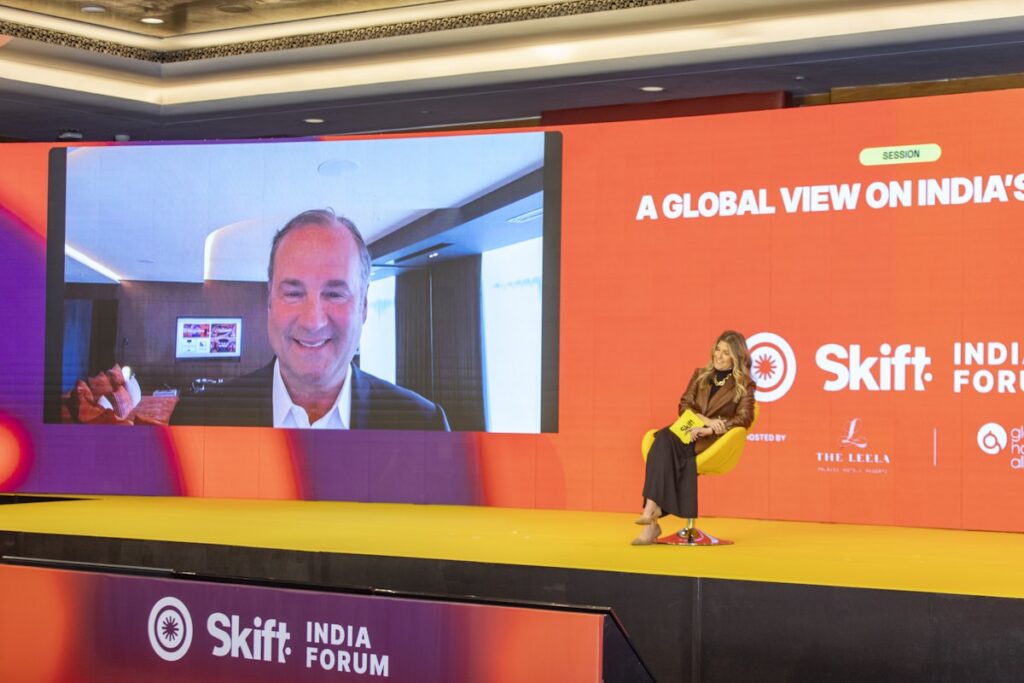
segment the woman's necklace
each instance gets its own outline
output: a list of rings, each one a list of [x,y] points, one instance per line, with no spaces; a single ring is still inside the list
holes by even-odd
[[[727,380],[730,375],[728,374],[723,376],[720,381],[717,377],[712,377],[715,386],[720,387],[724,386]]]

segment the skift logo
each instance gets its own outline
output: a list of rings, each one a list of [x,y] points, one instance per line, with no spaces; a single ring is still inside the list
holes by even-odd
[[[894,345],[885,342],[878,347],[878,355],[869,355],[859,344],[843,345],[831,343],[820,346],[815,355],[816,365],[833,376],[823,384],[824,391],[833,392],[846,390],[853,391],[907,391],[910,387],[914,391],[924,391],[927,383],[933,381],[933,374],[927,369],[932,363],[926,347],[907,344]]]
[[[977,434],[977,445],[982,452],[991,456],[999,455],[1008,449],[1011,457],[1009,463],[1011,468],[1017,470],[1024,470],[1024,425],[1013,427],[1008,431],[1001,425],[990,421],[980,427]]]
[[[193,635],[193,627],[190,613],[185,604],[175,597],[165,597],[156,602],[150,612],[148,623],[148,637],[154,652],[164,661],[178,661],[189,651]]]
[[[252,627],[244,627],[239,616],[213,612],[207,619],[207,631],[219,643],[211,650],[214,656],[285,663],[293,649],[287,645],[291,637],[287,624],[273,618],[264,619],[258,616],[252,619]],[[170,662],[179,661],[188,651],[193,641],[193,627],[191,614],[183,602],[175,597],[164,597],[156,602],[150,612],[148,622],[148,637],[152,648],[159,657]]]
[[[752,363],[752,376],[756,383],[755,399],[759,402],[771,402],[782,398],[790,389],[794,383],[796,372],[796,359],[792,348],[787,341],[780,336],[769,332],[761,332],[748,337],[747,341]]]
[[[213,612],[206,617],[206,631],[216,644],[207,653],[215,657],[281,664],[288,664],[293,653],[292,638],[288,623],[282,619]],[[373,651],[369,626],[357,624],[344,624],[306,620],[305,669],[311,669],[317,666],[325,671],[389,678],[390,656]],[[160,599],[151,608],[148,619],[148,639],[155,654],[165,661],[176,662],[185,656],[193,642],[192,614],[180,599],[168,596]],[[199,656],[208,645],[196,644]]]

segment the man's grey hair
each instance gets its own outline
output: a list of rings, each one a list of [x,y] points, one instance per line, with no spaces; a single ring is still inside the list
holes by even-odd
[[[286,235],[297,228],[305,226],[319,226],[329,228],[342,228],[347,230],[355,240],[359,252],[361,276],[361,293],[365,297],[369,282],[371,267],[369,252],[363,237],[352,221],[346,218],[337,216],[332,208],[307,210],[288,221],[275,235],[272,242],[268,267],[268,288],[272,286],[275,260],[277,251],[280,243]]]

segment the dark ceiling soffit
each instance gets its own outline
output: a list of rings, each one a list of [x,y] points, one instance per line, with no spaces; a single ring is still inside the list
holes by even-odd
[[[403,251],[465,223],[543,190],[544,186],[544,170],[541,168],[526,174],[458,208],[437,209],[413,221],[375,241],[367,246],[374,262],[392,259],[399,260],[407,256]]]
[[[334,45],[380,39],[431,33],[455,29],[475,28],[534,20],[574,16],[609,11],[676,4],[694,0],[572,0],[541,5],[471,13],[459,15],[334,31],[171,51],[150,50],[7,21],[0,21],[0,34],[57,46],[89,51],[113,56],[157,63],[175,63]]]

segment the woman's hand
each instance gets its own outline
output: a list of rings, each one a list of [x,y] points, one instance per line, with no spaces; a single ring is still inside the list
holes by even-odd
[[[709,421],[707,426],[712,430],[714,434],[720,435],[725,433],[726,430],[725,421],[721,419],[714,419]]]
[[[713,430],[709,427],[694,427],[689,430],[690,438],[694,441],[699,438],[713,434]]]

